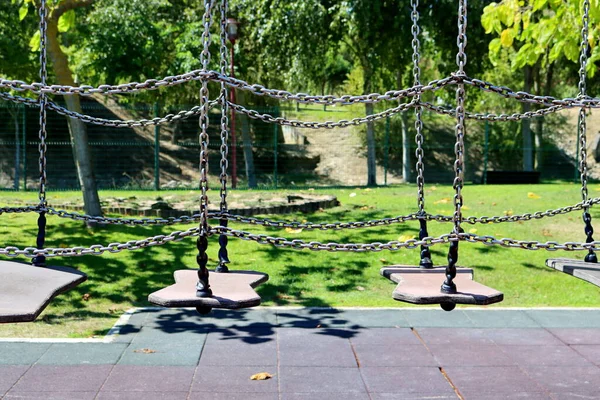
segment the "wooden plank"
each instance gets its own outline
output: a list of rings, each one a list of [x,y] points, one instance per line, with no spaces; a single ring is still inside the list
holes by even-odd
[[[198,280],[197,270],[178,270],[174,272],[175,284],[151,293],[148,298],[149,302],[165,307],[202,307],[234,309],[257,306],[261,303],[261,299],[254,288],[268,280],[268,275],[262,273],[250,271],[231,271],[227,273],[217,273],[211,272],[209,276],[209,283],[214,296],[205,298],[196,297],[196,284]]]
[[[586,281],[600,287],[600,264],[596,263],[589,263],[582,260],[561,258],[557,259],[549,259],[545,261],[547,266]]]
[[[0,261],[0,323],[17,322],[27,322],[34,321],[37,317],[46,307],[54,297],[78,285],[88,279],[85,274],[72,268],[55,266],[39,267],[24,263],[11,261]]]

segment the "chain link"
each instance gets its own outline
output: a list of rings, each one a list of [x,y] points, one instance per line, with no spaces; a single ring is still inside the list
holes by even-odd
[[[45,93],[40,93],[38,97],[38,101],[40,109],[39,116],[39,142],[38,146],[39,156],[39,192],[38,194],[40,205],[46,205],[46,184],[47,180],[46,171],[46,153],[47,149],[46,138],[47,137],[46,126],[47,118],[46,111],[47,98]],[[40,70],[39,72],[42,85],[46,85],[47,71],[47,51],[46,47],[47,35],[47,11],[46,0],[40,0],[39,13],[40,20],[39,24],[40,38],[40,53],[39,57],[40,65]]]
[[[422,131],[423,127],[422,118],[422,107],[418,104],[415,108],[415,128],[416,132],[415,139],[417,146],[415,153],[417,159],[416,166],[417,176],[416,180],[417,186],[417,202],[420,213],[425,214],[424,183],[424,158],[423,143],[424,139]],[[411,6],[412,10],[411,15],[412,24],[411,31],[413,36],[412,43],[413,55],[412,53],[413,69],[413,83],[415,86],[420,85],[420,46],[419,35],[420,31],[419,24],[418,0],[411,0]],[[415,100],[420,103],[420,95],[416,95]]]
[[[221,82],[220,94],[221,112],[221,119],[220,123],[221,133],[221,144],[220,148],[221,158],[220,162],[221,172],[219,177],[221,186],[220,191],[220,212],[226,212],[228,208],[227,203],[227,186],[228,152],[229,122],[228,115],[229,111],[228,104],[228,90],[225,84]],[[228,5],[227,0],[221,0],[220,9],[220,71],[222,75],[227,75],[229,65],[228,61],[227,34],[226,28],[227,26],[227,17]]]

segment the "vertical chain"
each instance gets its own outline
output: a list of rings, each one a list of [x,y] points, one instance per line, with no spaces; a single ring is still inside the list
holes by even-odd
[[[228,114],[229,110],[228,103],[228,90],[224,82],[221,82],[220,92],[221,114],[221,143],[220,150],[221,154],[220,167],[221,167],[220,180],[221,185],[220,192],[220,210],[223,214],[228,211],[227,200],[227,185],[228,153],[229,123]],[[223,76],[227,76],[229,67],[228,59],[227,36],[227,22],[228,0],[221,0],[220,9],[220,72]],[[219,264],[216,269],[217,272],[227,272],[228,269],[226,264],[230,262],[227,249],[228,239],[227,235],[221,234],[219,238],[220,249],[218,254]],[[220,219],[220,225],[226,227],[228,223],[228,219]]]
[[[417,197],[419,212],[420,215],[425,215],[424,180],[424,164],[423,137],[422,108],[420,105],[415,108],[415,128],[416,132],[415,139],[417,147],[415,153],[417,161],[416,166],[417,176],[416,180],[417,186]],[[412,9],[411,14],[412,25],[411,30],[413,36],[412,43],[413,55],[412,53],[414,85],[420,85],[420,46],[419,35],[420,31],[419,24],[418,0],[411,0],[411,5]],[[420,266],[424,268],[432,268],[431,253],[428,247],[422,245],[420,255]],[[419,239],[421,240],[428,236],[427,221],[421,218],[420,223]],[[416,101],[420,102],[420,95],[417,95]]]
[[[46,113],[47,103],[47,97],[45,93],[41,92],[38,98],[40,108],[39,121],[39,141],[38,145],[39,155],[39,190],[38,194],[40,206],[47,206],[46,193],[46,157],[47,145],[46,141],[47,133],[46,129],[47,117]],[[40,64],[40,70],[39,72],[42,85],[46,85],[47,71],[47,9],[46,0],[40,0],[39,13],[40,20],[39,24],[40,36],[40,54],[39,58]],[[45,212],[41,212],[38,217],[37,226],[38,224],[38,232],[36,240],[36,245],[38,249],[44,249],[46,230],[46,221]],[[32,259],[32,264],[38,266],[44,266],[46,259],[44,255],[38,255]]]
[[[455,158],[454,169],[455,175],[453,186],[455,193],[453,200],[455,210],[453,215],[454,231],[457,235],[462,232],[461,226],[462,214],[462,206],[463,202],[462,191],[464,179],[464,146],[465,124],[465,111],[464,106],[466,94],[463,81],[457,84],[456,97],[456,121],[455,131],[456,135],[455,150]],[[458,69],[456,76],[463,76],[467,57],[466,58],[465,49],[467,41],[466,33],[467,17],[467,0],[459,0],[458,17],[458,33],[457,40],[458,52],[456,58]],[[448,255],[448,265],[446,269],[446,279],[442,286],[442,291],[448,293],[456,293],[456,286],[453,281],[456,275],[456,266],[458,259],[458,240],[451,243]]]
[[[47,119],[46,115],[47,95],[41,92],[38,99],[40,105],[39,124],[39,142],[38,146],[39,154],[39,171],[40,175],[39,182],[39,197],[40,205],[46,206],[46,153],[47,149],[46,138],[47,134],[46,129],[46,123]],[[47,75],[47,13],[46,0],[41,0],[39,8],[39,13],[40,21],[39,25],[40,35],[40,54],[39,58],[40,64],[40,70],[39,72],[42,85],[46,85]]]
[[[198,297],[208,297],[212,295],[208,281],[209,272],[206,266],[208,262],[208,256],[206,253],[208,246],[208,236],[209,232],[208,219],[208,153],[209,137],[208,133],[209,117],[209,102],[208,79],[201,79],[199,120],[200,132],[199,140],[200,148],[200,187],[201,191],[200,202],[200,233],[197,242],[198,255],[197,256],[199,282],[196,287]],[[201,52],[200,59],[203,70],[208,70],[211,55],[209,47],[211,42],[210,29],[212,22],[212,0],[204,0],[205,10],[202,20],[203,31],[201,38],[203,48]]]
[[[589,0],[584,0],[583,4],[582,27],[581,32],[579,81],[578,87],[579,91],[578,98],[582,99],[587,96],[586,89],[587,68],[588,58],[588,47],[589,16],[590,4]],[[581,183],[581,194],[583,203],[588,200],[588,189],[587,185],[588,177],[587,157],[586,116],[585,107],[579,109],[578,124],[578,136],[580,152],[579,157],[579,167]],[[589,211],[589,207],[585,206],[583,213],[583,219],[585,226],[584,231],[586,235],[586,243],[594,242],[593,235],[594,231],[591,223],[592,219]],[[597,257],[593,250],[589,250],[588,254],[584,259],[588,262],[597,262]]]

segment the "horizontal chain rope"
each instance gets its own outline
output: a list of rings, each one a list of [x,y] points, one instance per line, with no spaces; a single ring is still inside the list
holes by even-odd
[[[194,80],[207,80],[224,83],[229,86],[261,96],[266,96],[282,100],[304,103],[323,104],[331,105],[336,104],[375,103],[416,96],[423,93],[440,89],[447,86],[462,83],[515,100],[548,106],[561,106],[567,108],[579,108],[583,107],[600,108],[600,99],[589,97],[557,99],[551,96],[541,96],[522,91],[515,91],[505,86],[497,86],[492,83],[462,75],[451,76],[432,81],[426,85],[418,85],[404,89],[388,91],[382,94],[378,93],[372,93],[364,95],[343,95],[338,97],[331,95],[312,95],[304,93],[294,93],[277,89],[270,89],[258,84],[252,84],[236,78],[229,77],[212,70],[195,70],[184,74],[157,79],[150,79],[143,82],[134,82],[116,85],[82,86],[52,85],[45,85],[41,83],[27,83],[17,80],[0,79],[0,88],[5,88],[17,91],[30,91],[37,94],[80,95],[130,93],[146,90],[154,90],[162,87],[171,86]]]
[[[179,111],[175,114],[169,114],[160,118],[133,120],[114,120],[96,117],[72,111],[53,102],[48,101],[46,107],[62,115],[88,123],[104,126],[122,128],[129,128],[139,126],[146,126],[159,125],[185,119],[199,115],[200,111],[200,106],[195,106],[188,110],[183,110]],[[33,99],[12,95],[8,93],[0,92],[0,98],[14,102],[24,104],[31,107],[39,107],[39,103]],[[209,107],[211,108],[218,104],[219,99],[209,101]]]
[[[567,242],[561,243],[553,241],[544,242],[506,238],[497,239],[493,236],[481,236],[469,233],[459,233],[445,234],[438,237],[426,237],[421,240],[411,239],[403,242],[399,241],[364,243],[344,243],[312,241],[308,242],[298,239],[289,240],[285,238],[247,232],[219,226],[209,229],[209,235],[218,234],[281,248],[288,248],[300,250],[339,252],[365,252],[396,251],[403,249],[413,249],[460,241],[509,248],[516,248],[525,250],[568,251],[579,251],[600,250],[600,241],[594,241],[589,243],[573,242]],[[111,253],[117,253],[154,246],[158,246],[190,237],[198,236],[200,231],[198,226],[185,231],[176,231],[166,235],[158,235],[139,240],[133,240],[123,243],[111,243],[105,246],[99,244],[88,247],[72,247],[39,249],[32,247],[21,248],[14,246],[0,247],[0,255],[11,257],[23,256],[32,258],[37,256],[52,257],[65,257],[91,255],[102,255],[106,252]]]
[[[452,216],[414,213],[406,215],[380,219],[364,221],[321,223],[286,221],[281,221],[217,212],[209,212],[207,216],[211,219],[226,219],[233,222],[275,228],[286,228],[316,230],[332,230],[355,229],[384,226],[418,220],[436,221],[442,223],[452,222]],[[101,224],[108,224],[136,226],[147,226],[185,224],[200,222],[200,213],[186,216],[163,218],[117,218],[93,216],[48,207],[32,206],[23,206],[21,207],[0,207],[0,216],[4,213],[17,213],[42,212],[62,218]],[[462,222],[473,225],[478,224],[493,224],[511,222],[527,221],[566,214],[584,209],[600,202],[600,196],[573,205],[549,210],[515,215],[495,216],[470,216],[462,218]]]
[[[534,111],[530,111],[522,113],[505,114],[501,114],[487,113],[489,114],[466,112],[465,117],[469,119],[473,119],[483,121],[485,120],[490,121],[519,121],[523,119],[527,119],[546,116],[546,115],[555,113],[567,108],[563,106],[553,106],[540,109]],[[434,105],[428,102],[421,102],[417,104],[435,113],[454,117],[457,109]]]
[[[212,70],[195,70],[184,74],[158,79],[150,79],[141,83],[135,82],[117,85],[81,86],[55,85],[44,85],[40,83],[27,83],[17,80],[0,79],[0,88],[6,88],[17,91],[30,91],[37,94],[73,95],[77,94],[83,96],[95,94],[133,93],[145,90],[154,90],[162,87],[175,85],[194,80],[205,80],[224,83],[229,86],[261,96],[266,96],[282,100],[304,103],[323,104],[331,105],[336,104],[344,105],[359,103],[377,103],[383,101],[395,100],[437,90],[457,82],[457,78],[453,76],[432,81],[425,85],[418,85],[405,89],[387,91],[383,94],[373,93],[362,95],[343,95],[338,97],[331,95],[312,95],[304,93],[294,93],[277,89],[270,89],[258,84],[251,84],[242,80],[224,75]]]

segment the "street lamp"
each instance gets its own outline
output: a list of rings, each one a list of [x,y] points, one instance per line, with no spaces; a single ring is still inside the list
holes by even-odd
[[[231,62],[230,65],[230,76],[234,78],[234,46],[238,36],[238,32],[239,22],[233,18],[228,18],[226,27],[227,39],[231,42],[230,55]],[[237,183],[237,147],[236,143],[235,118],[235,111],[232,107],[231,112],[230,126],[232,146],[232,188],[236,189]],[[235,90],[233,87],[230,91],[230,99],[231,103],[235,103]]]

